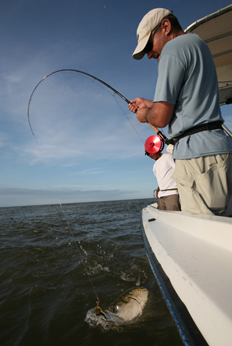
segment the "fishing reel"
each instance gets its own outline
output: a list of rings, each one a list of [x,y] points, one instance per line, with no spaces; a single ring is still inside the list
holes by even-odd
[[[145,142],[145,155],[155,154],[159,153],[163,150],[164,146],[164,142],[163,138],[162,138],[158,135],[154,135],[149,137],[148,137],[146,141]]]

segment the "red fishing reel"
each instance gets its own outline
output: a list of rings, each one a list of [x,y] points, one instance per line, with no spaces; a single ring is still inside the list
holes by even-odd
[[[153,135],[153,136],[148,137],[146,141],[145,142],[145,154],[147,155],[152,154],[156,154],[162,151],[164,147],[164,143],[163,139],[160,136],[156,135],[158,136]]]

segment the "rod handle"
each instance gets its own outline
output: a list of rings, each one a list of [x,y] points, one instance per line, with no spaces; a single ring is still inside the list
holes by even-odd
[[[158,135],[160,131],[157,127],[156,127],[149,123],[148,124]]]

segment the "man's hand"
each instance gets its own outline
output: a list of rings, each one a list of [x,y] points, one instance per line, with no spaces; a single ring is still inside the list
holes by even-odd
[[[143,123],[147,122],[152,125],[156,127],[162,128],[168,125],[171,120],[172,117],[174,112],[174,105],[167,102],[153,102],[153,101],[138,97],[137,99],[131,100],[129,105],[128,106],[130,110],[134,113],[137,113],[137,120]]]
[[[128,106],[130,111],[134,112],[132,113],[137,113],[137,120],[143,123],[147,122],[147,113],[150,108],[153,104],[153,102],[149,100],[142,98],[138,97],[135,99],[130,101],[130,103]]]
[[[135,106],[138,109],[148,108],[148,109],[152,107],[153,105],[153,101],[138,97],[133,100],[131,100],[129,105],[129,109],[132,111],[132,109],[134,109]],[[130,109],[131,106],[133,108],[131,109]]]

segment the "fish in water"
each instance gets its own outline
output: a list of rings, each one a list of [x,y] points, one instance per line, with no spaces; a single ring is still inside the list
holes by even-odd
[[[137,287],[129,290],[124,293],[111,304],[106,309],[102,309],[99,305],[95,308],[95,317],[98,321],[99,324],[101,319],[107,322],[120,323],[130,322],[140,315],[141,315],[147,301],[148,297],[148,290],[143,287]],[[87,323],[90,319],[91,312],[93,314],[93,309],[87,313],[86,319]],[[97,310],[97,315],[96,313]]]
[[[147,301],[148,297],[148,290],[142,286],[137,288],[133,288],[126,292],[122,295],[104,311],[104,316],[106,319],[108,321],[120,323],[121,322],[127,322],[131,321],[140,315]]]

